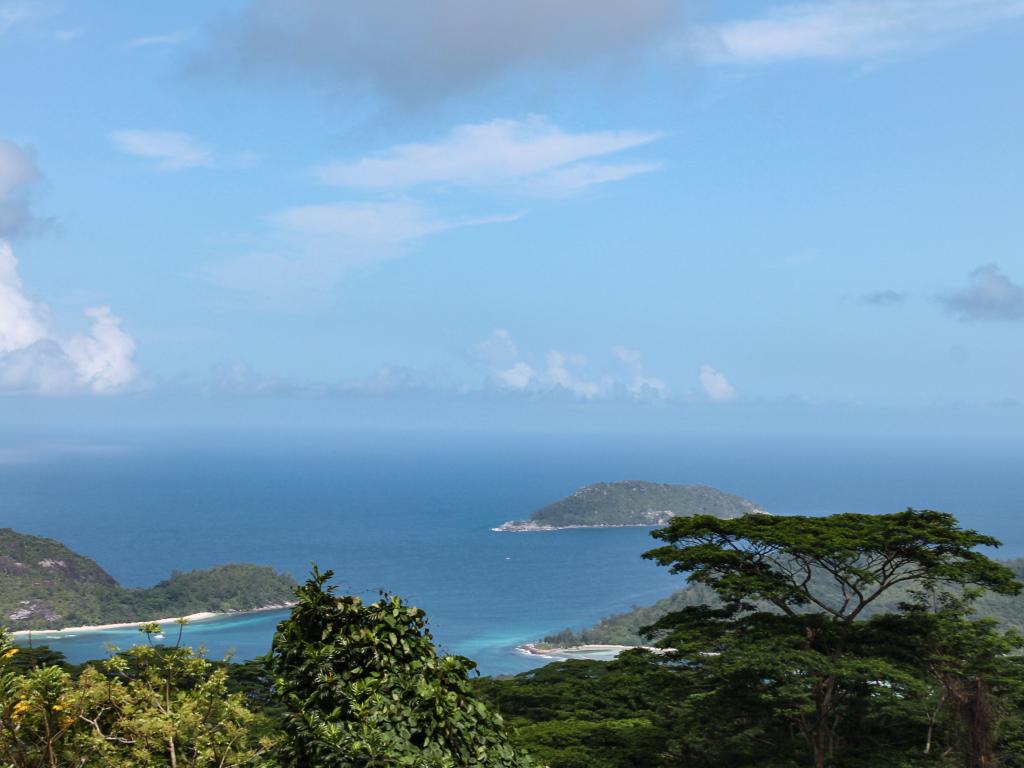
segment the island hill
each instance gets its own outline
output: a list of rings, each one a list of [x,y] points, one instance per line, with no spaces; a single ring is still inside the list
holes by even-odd
[[[134,622],[212,612],[233,612],[288,605],[294,600],[295,580],[268,567],[246,564],[229,564],[205,570],[173,573],[170,578],[150,588],[132,589],[123,587],[94,561],[77,553],[55,540],[19,533],[10,529],[0,529],[0,625],[12,630],[40,630]]]
[[[527,520],[508,521],[493,530],[509,532],[548,531],[574,528],[635,527],[653,527],[663,525],[674,516],[710,515],[721,518],[730,518],[752,513],[766,512],[750,500],[706,486],[656,483],[635,480],[631,481],[595,483],[581,488],[569,496],[539,509]]]

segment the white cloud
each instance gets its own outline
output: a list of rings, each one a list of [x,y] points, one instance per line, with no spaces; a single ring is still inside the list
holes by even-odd
[[[136,344],[133,338],[121,329],[122,320],[106,306],[87,308],[84,314],[93,321],[89,334],[74,336],[64,344],[64,349],[80,377],[95,393],[106,393],[119,390],[136,378],[138,371],[134,363]]]
[[[508,388],[516,390],[522,390],[528,388],[533,380],[536,373],[532,367],[525,363],[520,361],[508,368],[497,372],[496,377],[501,384]]]
[[[469,357],[483,364],[488,369],[488,380],[502,389],[540,393],[566,393],[584,400],[626,397],[633,399],[661,399],[669,395],[669,388],[663,380],[644,375],[642,353],[620,346],[612,347],[612,356],[626,372],[624,376],[621,370],[602,375],[594,375],[586,356],[550,350],[538,366],[520,358],[520,352],[510,333],[504,329],[496,329],[488,338],[469,349]]]
[[[804,59],[842,60],[870,60],[926,49],[999,22],[1024,17],[1024,3],[1019,0],[833,0],[829,2],[802,2],[773,7],[760,17],[730,21],[697,29],[685,38],[681,47],[713,63],[755,64]]]
[[[109,393],[123,389],[137,378],[138,370],[134,362],[135,340],[120,328],[121,320],[107,307],[88,308],[85,313],[92,323],[89,332],[64,338],[52,331],[46,309],[26,296],[17,272],[17,261],[9,245],[0,241],[0,390],[44,394],[61,394],[82,391]]]
[[[156,162],[156,169],[163,171],[176,171],[200,167],[208,167],[213,164],[214,158],[212,151],[190,134],[170,131],[120,130],[112,133],[110,137],[116,148],[127,154]]]
[[[172,33],[136,37],[130,41],[127,46],[132,48],[162,46],[174,46],[186,41],[192,36],[193,32],[190,30],[182,30]]]
[[[561,352],[553,350],[546,355],[547,371],[547,376],[551,384],[584,399],[593,399],[605,394],[611,389],[612,382],[608,379],[596,380],[587,380],[574,373],[573,368],[580,368],[586,365],[587,361],[584,357],[577,355],[568,356]]]
[[[625,385],[628,390],[635,398],[652,398],[659,399],[669,395],[669,388],[665,381],[659,378],[645,376],[642,355],[639,351],[620,346],[616,346],[612,348],[612,355],[626,368],[629,375]]]
[[[534,116],[524,121],[501,119],[484,123],[459,125],[436,142],[402,144],[351,163],[333,163],[318,168],[318,174],[323,183],[353,188],[387,190],[407,189],[425,185],[443,185],[478,188],[504,188],[557,194],[578,191],[597,184],[621,180],[656,168],[651,163],[611,164],[597,163],[593,159],[650,143],[660,137],[657,133],[634,131],[567,132],[541,117]]]
[[[0,140],[0,238],[14,236],[32,231],[42,224],[32,213],[30,206],[30,191],[41,180],[42,175],[29,152],[10,141]]]
[[[473,346],[471,350],[471,357],[495,365],[507,365],[517,360],[518,356],[518,349],[509,332],[504,329],[497,329],[485,340]]]
[[[711,366],[706,364],[700,367],[699,380],[707,396],[712,400],[718,402],[726,402],[736,398],[737,392],[724,375]]]

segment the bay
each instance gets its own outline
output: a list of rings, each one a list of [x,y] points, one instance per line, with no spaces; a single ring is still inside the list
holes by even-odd
[[[639,556],[653,544],[646,529],[572,530],[549,533],[495,533],[492,526],[522,516],[591,482],[628,479],[707,484],[748,497],[774,513],[889,512],[912,506],[953,511],[964,523],[1004,540],[1000,556],[1024,555],[1021,501],[1024,497],[1024,442],[1003,440],[864,438],[589,435],[582,436],[279,432],[224,433],[185,432],[9,436],[0,446],[0,525],[54,538],[96,560],[125,586],[148,586],[178,571],[240,561],[268,564],[302,579],[313,562],[335,571],[338,589],[373,599],[380,590],[398,594],[427,611],[432,631],[442,650],[474,657],[484,674],[514,673],[546,662],[517,653],[514,646],[567,627],[580,628],[609,614],[664,597],[683,582]],[[206,646],[215,658],[231,651],[241,660],[265,653],[282,611],[217,617],[187,627],[186,643]],[[138,631],[121,629],[59,637],[34,636],[78,661],[102,656],[107,642],[123,647],[139,640]]]

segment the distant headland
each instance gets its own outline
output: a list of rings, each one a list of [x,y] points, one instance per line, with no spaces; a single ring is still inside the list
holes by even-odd
[[[12,630],[52,630],[72,627],[81,629],[134,624],[168,616],[201,617],[216,613],[238,612],[290,605],[294,598],[295,583],[291,576],[277,572],[268,567],[249,564],[228,564],[209,569],[173,573],[170,578],[150,588],[130,589],[122,586],[93,560],[77,553],[56,540],[20,533],[6,527],[0,530],[0,625]]]
[[[765,510],[750,500],[707,486],[670,484],[631,480],[627,481],[594,483],[581,488],[569,496],[546,506],[533,513],[528,520],[508,521],[492,530],[504,532],[526,532],[549,531],[577,528],[651,527],[664,525],[674,516],[710,515],[721,518],[731,518],[753,513],[766,514]]]

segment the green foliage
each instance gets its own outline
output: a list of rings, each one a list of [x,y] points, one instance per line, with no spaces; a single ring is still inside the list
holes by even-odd
[[[338,597],[327,583],[333,574],[314,569],[311,578],[296,591],[298,600],[289,619],[281,623],[273,643],[270,665],[276,690],[288,710],[284,723],[285,737],[278,754],[282,764],[291,768],[385,766],[470,766],[512,768],[529,765],[509,744],[502,721],[473,695],[468,679],[476,664],[460,656],[437,656],[421,610],[405,605],[399,598],[386,596],[374,604],[364,605],[358,597]]]
[[[791,755],[797,764],[825,765],[904,765],[914,751],[914,735],[927,730],[932,745],[941,713],[949,735],[960,722],[961,737],[950,736],[946,754],[959,749],[968,765],[990,765],[994,753],[993,694],[1001,684],[994,668],[966,662],[996,655],[998,665],[1017,644],[998,631],[994,622],[969,619],[968,608],[974,585],[1012,596],[1021,590],[1011,570],[974,551],[977,546],[998,546],[997,540],[959,527],[952,515],[910,510],[894,515],[840,515],[818,518],[749,516],[728,522],[709,517],[677,519],[652,535],[668,543],[644,555],[718,592],[720,607],[691,606],[663,617],[650,631],[661,636],[659,643],[692,675],[702,710],[715,712],[732,734],[774,723],[774,745],[786,728],[800,740],[777,754]],[[920,589],[917,602],[863,621],[867,607],[901,586]],[[729,764],[753,764],[732,753]],[[951,658],[943,643],[960,643]],[[959,669],[952,658],[968,664]],[[908,726],[927,722],[927,729]]]
[[[513,741],[525,749],[540,763],[558,768],[647,768],[665,765],[674,727],[673,707],[689,693],[680,671],[659,663],[647,652],[631,651],[610,662],[575,660],[555,663],[508,678],[482,678],[473,683],[480,696],[508,718],[513,728]]]
[[[663,525],[672,515],[708,515],[725,518],[736,517],[760,510],[754,503],[740,497],[706,486],[675,485],[640,481],[624,481],[611,483],[597,483],[583,487],[567,497],[544,507],[533,514],[528,521],[514,521],[502,527],[509,530],[521,530],[583,526]]]
[[[0,529],[0,618],[11,630],[33,629],[126,622],[209,611],[236,611],[289,603],[295,584],[291,577],[274,572],[271,568],[246,564],[230,564],[204,570],[173,574],[171,578],[147,589],[125,589],[92,560],[76,553],[54,540],[18,533],[8,529]]]
[[[569,629],[544,637],[539,645],[553,647],[569,647],[590,644],[606,644],[636,646],[649,642],[649,638],[644,636],[642,629],[655,624],[665,615],[693,606],[721,607],[721,602],[714,590],[702,584],[694,583],[685,586],[668,597],[648,606],[635,607],[627,611],[609,616],[595,625],[576,631]],[[986,592],[978,596],[972,605],[977,615],[994,619],[1004,628],[1024,631],[1024,594],[1010,595]],[[882,595],[863,611],[862,615],[866,618],[881,612],[897,611],[900,605],[910,599],[913,584],[898,586]],[[1024,557],[1000,562],[1011,570],[1016,581],[1024,581]],[[819,577],[814,580],[822,592],[836,591],[837,585]],[[771,606],[764,603],[763,608],[770,610]]]
[[[210,664],[187,649],[159,649],[142,645],[100,664],[86,666],[76,678],[58,666],[41,666],[20,672],[11,662],[18,654],[6,634],[0,637],[0,764],[14,768],[185,768],[221,768],[225,766],[259,766],[272,745],[269,739],[255,737],[257,716],[247,709],[241,696],[227,691],[227,671]]]

